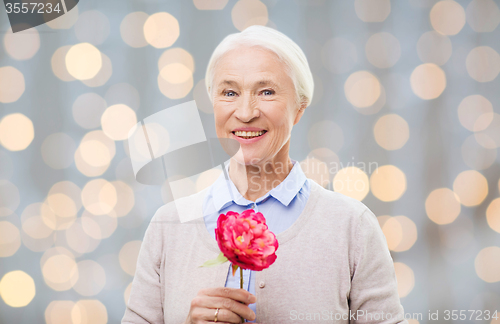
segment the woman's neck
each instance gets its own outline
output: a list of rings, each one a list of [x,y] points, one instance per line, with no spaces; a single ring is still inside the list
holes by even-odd
[[[291,160],[288,156],[284,159],[272,161],[267,161],[261,164],[253,165],[245,165],[239,163],[233,159],[230,160],[229,175],[232,181],[242,196],[246,199],[251,201],[255,201],[280,184],[288,175],[293,167]]]

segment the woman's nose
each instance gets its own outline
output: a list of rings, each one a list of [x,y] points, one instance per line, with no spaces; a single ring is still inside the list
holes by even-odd
[[[248,122],[255,118],[260,117],[260,111],[258,108],[258,102],[253,96],[249,95],[243,95],[236,109],[235,116],[243,122]]]

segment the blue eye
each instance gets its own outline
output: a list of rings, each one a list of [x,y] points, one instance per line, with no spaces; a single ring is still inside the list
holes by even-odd
[[[225,96],[229,96],[231,97],[235,96],[235,92],[230,90],[231,91],[225,91],[224,94]],[[230,95],[231,94],[233,95]]]
[[[267,90],[263,90],[262,93],[266,95],[271,95],[275,93],[274,90],[266,89]]]

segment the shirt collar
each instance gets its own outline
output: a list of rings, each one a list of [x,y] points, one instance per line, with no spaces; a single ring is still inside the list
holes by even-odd
[[[256,203],[265,200],[270,195],[282,203],[283,205],[288,206],[289,204],[301,189],[307,179],[299,163],[295,160],[291,159],[293,164],[293,168],[284,180],[277,186],[263,196],[257,199]],[[233,201],[240,205],[247,205],[251,202],[244,198],[239,192],[230,178],[227,182],[223,172],[212,186],[212,194],[214,206],[218,212],[228,203]],[[225,167],[227,174],[229,169],[229,162]]]

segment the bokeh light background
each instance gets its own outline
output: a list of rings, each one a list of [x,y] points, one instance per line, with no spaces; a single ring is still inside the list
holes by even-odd
[[[213,49],[226,36],[256,23],[278,29],[296,41],[308,57],[315,81],[314,101],[292,133],[291,157],[300,161],[307,175],[328,189],[344,193],[364,202],[378,217],[394,260],[400,295],[406,313],[423,313],[424,323],[429,310],[500,310],[500,158],[497,151],[500,144],[500,8],[497,0],[391,0],[310,1],[286,0],[198,0],[167,2],[153,0],[113,1],[82,0],[76,9],[50,23],[12,35],[3,7],[0,17],[0,323],[118,323],[123,316],[138,253],[146,227],[155,210],[173,199],[168,186],[146,186],[135,182],[128,154],[127,131],[138,121],[160,110],[195,99],[208,136],[215,136],[213,113],[204,86],[204,72]],[[197,190],[205,188],[220,174],[210,169],[191,184]],[[168,131],[159,137],[168,138]]]

